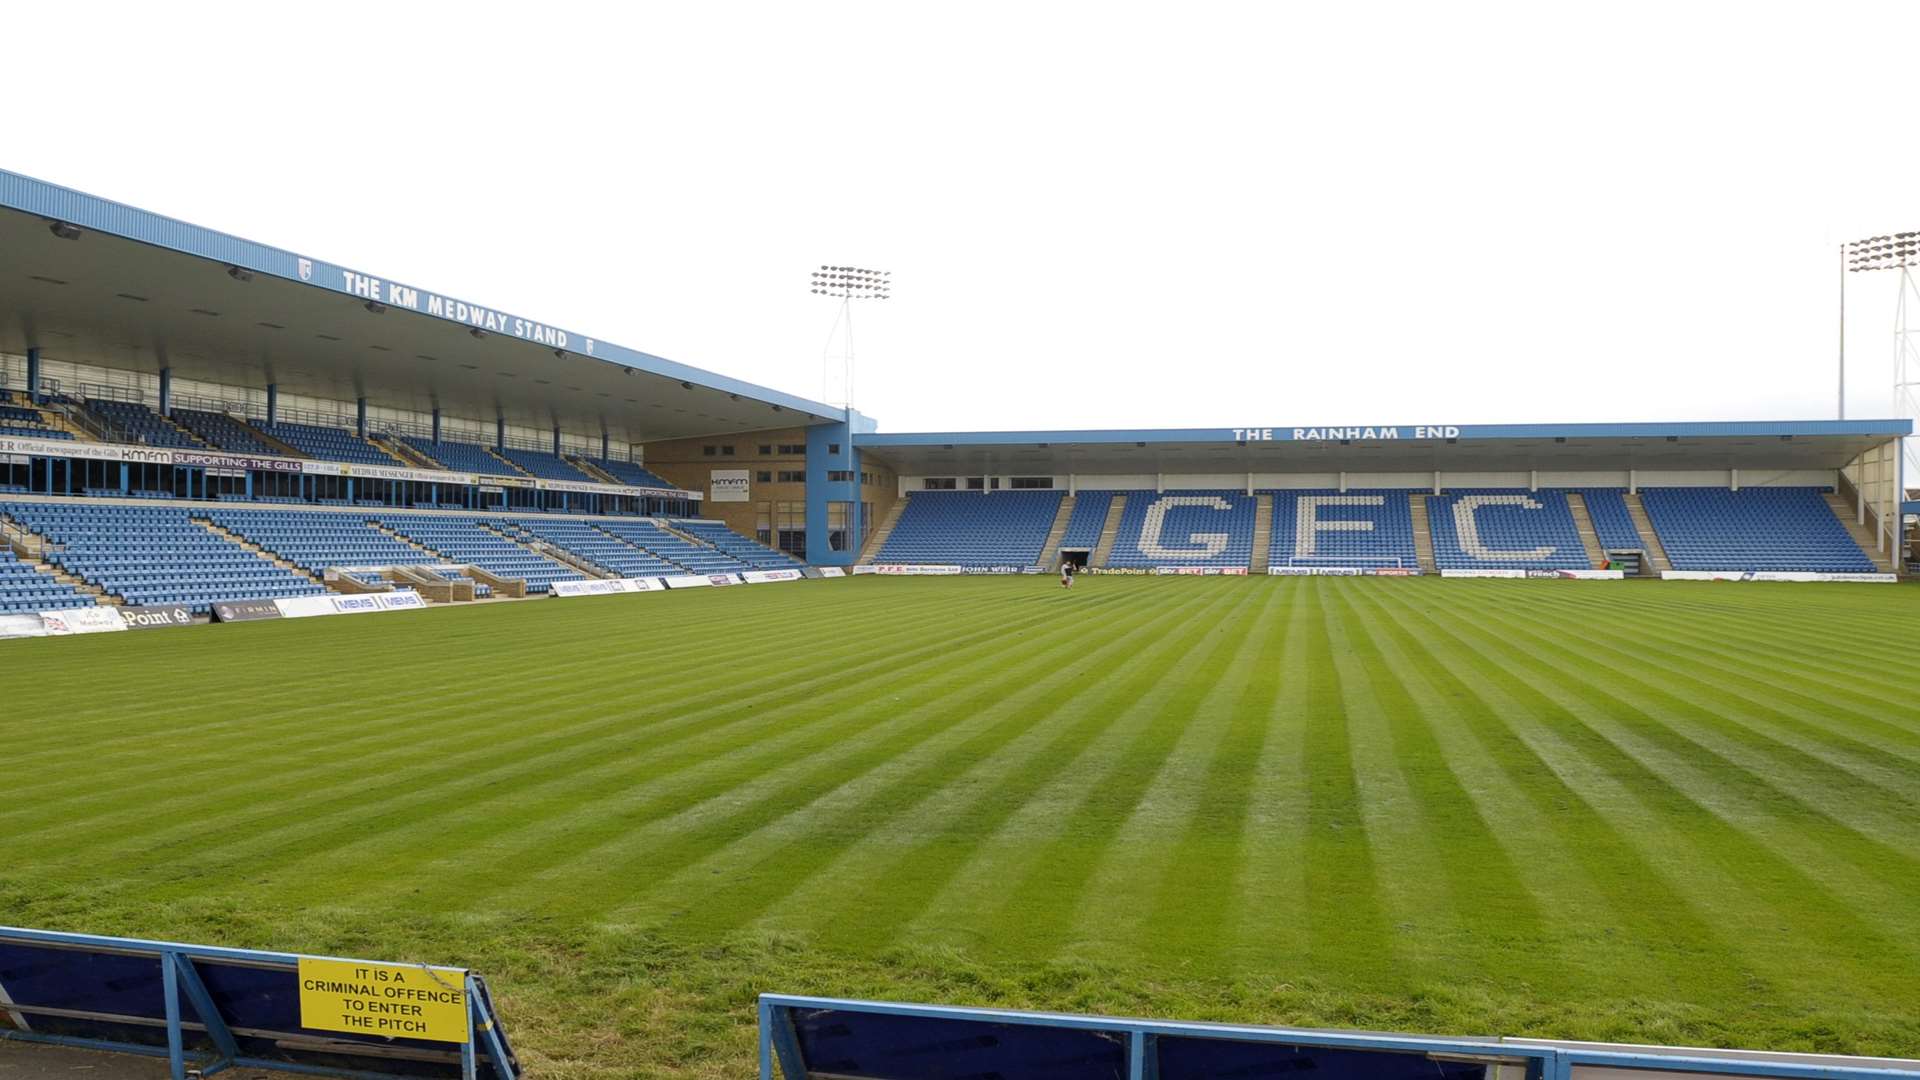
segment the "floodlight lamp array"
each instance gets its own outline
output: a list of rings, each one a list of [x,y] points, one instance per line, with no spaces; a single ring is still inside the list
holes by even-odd
[[[1845,249],[1847,270],[1851,272],[1860,272],[1899,268],[1920,264],[1920,231],[1910,231],[1872,237],[1848,243]]]
[[[811,274],[810,291],[818,295],[825,295],[843,299],[888,299],[891,287],[890,272],[859,267],[822,265]]]

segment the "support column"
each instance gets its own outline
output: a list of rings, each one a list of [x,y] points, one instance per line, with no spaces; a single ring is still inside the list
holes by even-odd
[[[363,439],[367,437],[367,399],[363,396],[357,398],[356,429],[356,434]]]
[[[164,417],[170,417],[171,407],[171,367],[162,367],[159,372],[158,409],[159,414]]]
[[[431,411],[432,439],[435,444],[441,442],[442,414],[440,407],[436,406]]]
[[[610,445],[608,433],[603,429],[600,442],[600,460],[610,460]]]
[[[496,437],[494,449],[498,450],[505,450],[505,427],[504,416],[496,417]]]
[[[553,455],[557,457],[561,456],[562,450],[561,430],[557,424],[553,429],[552,433],[553,437]]]
[[[31,346],[27,351],[27,377],[26,390],[30,403],[38,405],[41,401],[41,367],[40,348]]]
[[[271,383],[266,386],[266,421],[269,427],[277,425],[277,400],[278,394],[277,383]]]
[[[1733,467],[1730,471],[1730,491],[1738,492],[1740,489],[1739,469]]]
[[[1529,489],[1530,493],[1538,493],[1538,471],[1535,469],[1529,471]]]

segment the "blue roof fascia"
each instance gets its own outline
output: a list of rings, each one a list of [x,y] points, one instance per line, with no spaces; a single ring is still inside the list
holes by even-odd
[[[1039,444],[1083,444],[1247,442],[1321,442],[1394,440],[1412,442],[1539,439],[1794,437],[1841,436],[1895,437],[1912,434],[1912,421],[1904,419],[1814,421],[1737,421],[1466,425],[1358,425],[1237,428],[1132,429],[977,432],[930,432],[861,434],[855,441],[865,447],[958,446],[993,446]]]
[[[0,206],[14,210],[264,274],[452,322],[662,376],[736,394],[797,411],[830,418],[844,414],[841,409],[493,309],[234,236],[0,169]]]

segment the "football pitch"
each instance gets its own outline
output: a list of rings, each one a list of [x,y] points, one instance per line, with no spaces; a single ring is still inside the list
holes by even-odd
[[[1329,579],[1082,578],[1070,594],[1046,577],[834,581],[0,643],[0,923],[468,966],[488,974],[522,1055],[536,1076],[742,1076],[753,1067],[753,995],[767,991],[1293,1024],[1920,1055],[1920,616],[1911,587]]]

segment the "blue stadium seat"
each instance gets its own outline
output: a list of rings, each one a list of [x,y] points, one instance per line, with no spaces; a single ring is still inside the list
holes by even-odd
[[[0,544],[0,614],[15,614],[91,606],[95,605],[95,598],[40,572],[18,560],[7,546]]]
[[[1593,569],[1564,493],[1557,490],[1485,489],[1457,489],[1429,499],[1428,510],[1436,566],[1440,569]]]
[[[45,559],[76,577],[133,605],[182,604],[204,614],[216,601],[317,595],[326,591],[310,579],[281,568],[194,523],[187,508],[14,501],[0,504],[0,511],[53,543]]]
[[[666,480],[637,464],[602,458],[587,457],[582,459],[604,471],[621,483],[630,486],[662,488],[678,490],[679,486]]]
[[[1078,491],[1075,497],[1075,504],[1060,546],[1064,549],[1087,549],[1091,551],[1097,544],[1116,493],[1108,491]]]
[[[1106,565],[1118,568],[1188,567],[1248,567],[1251,562],[1257,505],[1256,498],[1238,490],[1182,490],[1157,493],[1142,491],[1120,493],[1125,500],[1117,536]]]
[[[1393,489],[1336,491],[1332,489],[1272,490],[1274,510],[1268,557],[1272,566],[1368,567],[1414,569],[1418,567],[1408,490]]]
[[[709,544],[754,570],[799,569],[803,564],[785,553],[767,547],[751,539],[734,532],[720,522],[701,520],[677,520],[673,522],[675,528]]]
[[[1015,490],[990,492],[930,491],[909,492],[907,505],[875,561],[882,563],[919,564],[946,564],[966,566],[1033,566],[1039,558],[1064,494],[1057,490]]]
[[[282,452],[260,440],[245,424],[223,413],[181,408],[174,408],[171,412],[173,420],[213,447],[233,453],[270,456],[284,456]]]
[[[320,573],[330,568],[414,565],[436,561],[433,557],[374,528],[358,515],[326,512],[286,510],[240,510],[221,508],[208,511],[212,521],[311,573]]]
[[[256,425],[263,432],[310,458],[341,463],[395,466],[400,464],[394,458],[351,431],[340,428],[282,421],[271,425],[262,422]]]
[[[490,453],[485,447],[475,444],[446,441],[437,442],[393,436],[409,448],[451,470],[490,475],[515,475],[512,467]]]
[[[497,533],[490,524],[494,519],[483,515],[424,514],[381,514],[376,518],[380,523],[417,544],[439,553],[452,562],[473,565],[499,577],[524,580],[530,593],[546,593],[553,582],[584,580],[586,575],[562,562],[540,555]]]
[[[1586,504],[1598,540],[1605,551],[1649,550],[1649,544],[1640,535],[1624,499],[1624,490],[1615,488],[1587,488],[1578,490]]]
[[[503,518],[502,527],[515,529],[531,539],[558,546],[600,567],[624,577],[645,577],[678,575],[684,572],[683,568],[588,521],[564,519]]]
[[[686,572],[701,574],[736,572],[756,568],[720,549],[691,543],[650,519],[628,520],[602,519],[599,528],[674,564]]]
[[[1826,489],[1807,487],[1765,487],[1734,490],[1713,488],[1669,487],[1640,489],[1643,502],[1672,566],[1678,570],[1872,572],[1877,569],[1822,496]]]
[[[95,398],[86,400],[87,407],[132,440],[152,446],[194,449],[204,448],[205,443],[182,431],[145,404]]]
[[[599,482],[596,478],[585,473],[563,458],[547,452],[507,448],[495,452],[529,474],[542,479],[581,482]]]

